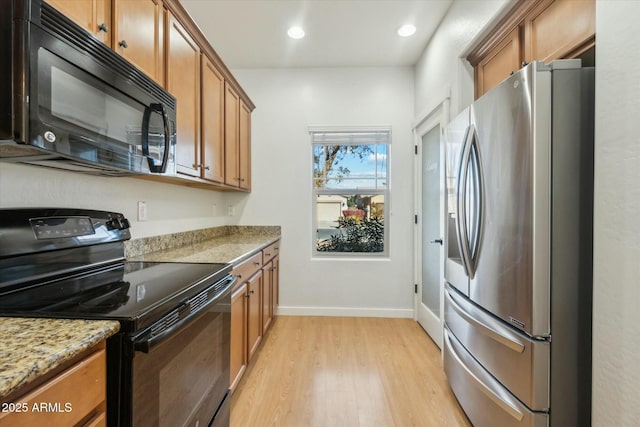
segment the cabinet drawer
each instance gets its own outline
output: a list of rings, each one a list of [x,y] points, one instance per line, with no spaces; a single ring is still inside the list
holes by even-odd
[[[262,268],[262,254],[263,253],[259,252],[241,263],[234,267],[232,274],[238,278],[240,283],[244,282],[252,276],[257,271]]]
[[[263,264],[267,265],[266,264],[274,257],[279,254],[279,249],[280,241],[278,241],[270,245],[262,251],[263,257]]]
[[[42,385],[34,389],[14,402],[17,407],[24,408],[25,412],[12,412],[0,413],[0,426],[18,427],[23,426],[43,426],[75,425],[103,405],[106,399],[106,351],[102,349],[87,357]],[[100,410],[104,410],[104,406]]]

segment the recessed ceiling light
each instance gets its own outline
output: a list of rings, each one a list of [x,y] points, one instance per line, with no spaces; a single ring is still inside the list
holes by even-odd
[[[297,26],[292,26],[294,27],[289,28],[287,32],[288,36],[294,39],[300,39],[304,37],[305,36],[305,32],[304,31],[301,27]]]
[[[410,24],[406,24],[402,26],[397,30],[397,34],[402,37],[408,37],[412,35],[416,32],[416,28],[414,25]]]

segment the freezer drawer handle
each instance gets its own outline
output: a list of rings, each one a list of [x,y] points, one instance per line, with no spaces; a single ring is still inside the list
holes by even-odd
[[[509,402],[505,400],[494,391],[472,372],[463,361],[452,342],[447,330],[445,328],[445,340],[451,354],[456,360],[460,367],[462,367],[480,390],[481,391],[502,409],[519,422],[524,418],[524,414],[516,407]]]
[[[453,296],[448,290],[445,294],[449,302],[455,311],[468,322],[479,328],[480,330],[491,338],[509,348],[519,353],[523,352],[525,348],[524,344],[510,337],[506,336],[483,322],[480,321],[467,313],[459,304],[455,299],[454,294]]]

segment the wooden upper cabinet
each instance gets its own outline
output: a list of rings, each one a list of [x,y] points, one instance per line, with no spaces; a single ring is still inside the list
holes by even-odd
[[[193,39],[182,25],[172,14],[168,12],[167,71],[167,89],[177,100],[177,115],[176,119],[177,135],[176,155],[177,159],[177,172],[192,176],[200,177],[200,74],[200,49]]]
[[[521,68],[521,62],[543,61],[548,62],[558,59],[576,58],[590,51],[595,45],[595,0],[518,0],[511,10],[466,58],[475,68],[475,97],[479,97],[508,76],[510,72]]]
[[[161,85],[164,86],[164,12],[161,0],[114,0],[114,37],[113,48],[123,57],[143,71]]]
[[[236,187],[240,187],[239,142],[239,128],[240,102],[239,95],[231,85],[225,82],[225,129],[224,133],[225,137],[225,184]]]
[[[224,154],[224,103],[225,85],[224,78],[215,66],[204,54],[202,57],[202,92],[201,96],[202,112],[202,150],[203,178],[209,180],[222,183],[224,180],[224,167],[225,163]]]
[[[241,99],[239,113],[239,166],[240,188],[247,190],[251,190],[251,110]]]
[[[511,72],[518,70],[521,66],[521,53],[520,28],[515,28],[503,41],[490,51],[482,61],[475,67],[476,79],[475,89],[477,98],[488,91],[509,76]]]
[[[47,0],[45,1],[107,45],[111,47],[111,0]]]
[[[526,61],[539,60],[546,62],[559,58],[573,58],[592,46],[595,42],[595,0],[546,0],[537,6],[524,20],[524,37],[526,41],[524,48],[524,57]]]

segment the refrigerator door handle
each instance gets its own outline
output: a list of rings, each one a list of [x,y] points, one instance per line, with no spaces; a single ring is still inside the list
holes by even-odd
[[[471,177],[473,181],[472,185],[473,197],[472,211],[470,216],[473,223],[473,232],[469,239],[469,262],[470,272],[469,276],[472,280],[475,276],[479,253],[479,247],[482,233],[484,194],[483,190],[484,178],[480,156],[480,150],[477,138],[478,138],[475,126],[472,124],[469,131],[470,149],[469,166],[472,171]]]
[[[519,422],[523,420],[524,414],[513,404],[507,400],[497,392],[493,390],[491,386],[484,383],[465,363],[462,357],[458,354],[458,350],[453,344],[446,327],[445,330],[444,336],[445,344],[449,349],[451,354],[460,367],[462,367],[467,374],[473,381],[478,389],[493,401],[494,403]]]
[[[465,134],[460,164],[459,167],[457,189],[457,205],[456,209],[457,213],[456,218],[457,238],[465,274],[472,279],[471,254],[469,246],[469,240],[467,222],[467,208],[466,203],[467,181],[472,144],[471,137],[473,133],[470,125],[467,129]]]
[[[525,350],[525,345],[517,339],[506,335],[500,332],[489,325],[479,320],[468,313],[461,305],[462,305],[458,298],[454,293],[447,289],[445,293],[445,297],[452,308],[465,320],[476,327],[482,332],[497,342],[516,352],[521,353]]]

